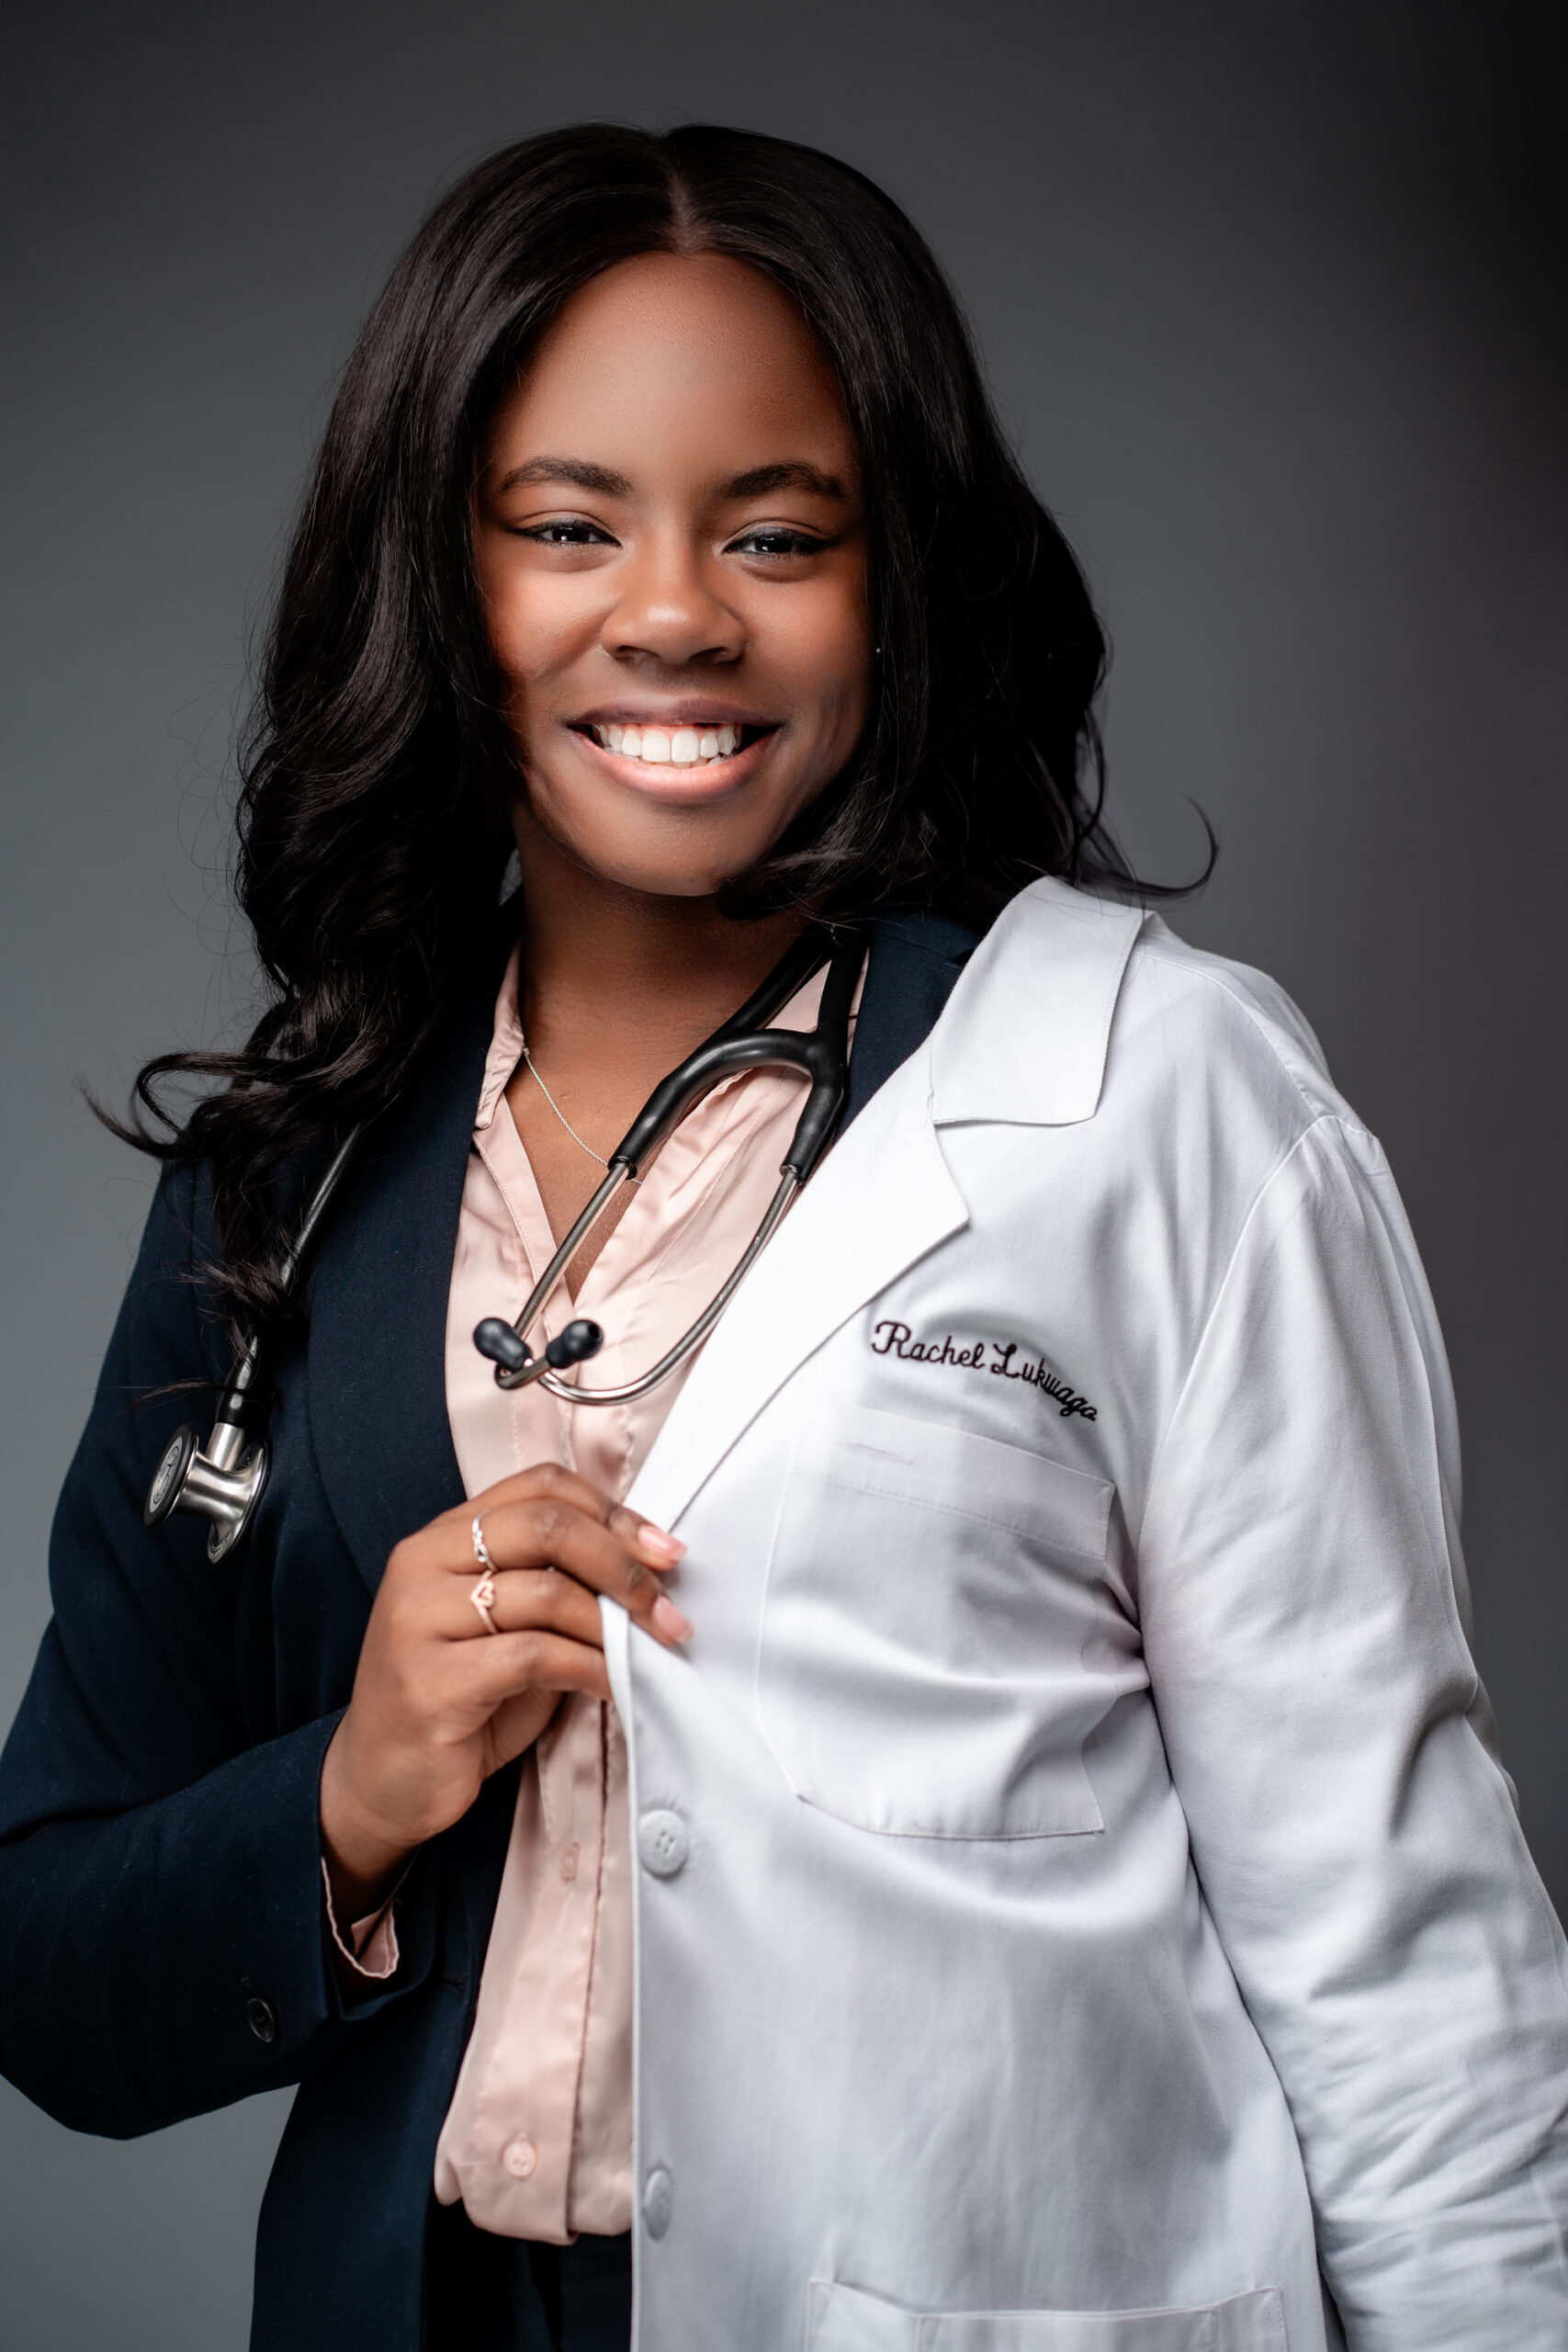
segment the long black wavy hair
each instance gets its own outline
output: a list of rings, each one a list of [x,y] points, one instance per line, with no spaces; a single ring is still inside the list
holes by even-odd
[[[829,915],[925,906],[985,924],[1016,890],[1044,872],[1114,888],[1134,881],[1100,822],[1104,775],[1093,710],[1106,645],[1077,560],[1004,445],[957,304],[928,247],[897,206],[859,172],[809,147],[726,128],[691,124],[665,134],[594,123],[536,136],[491,156],[441,199],[396,265],[348,363],[288,556],[241,762],[236,888],[271,994],[243,1050],[168,1052],[139,1072],[127,1138],[164,1159],[209,1163],[229,1303],[247,1319],[276,1306],[270,1204],[281,1165],[389,1102],[475,972],[512,846],[507,813],[521,779],[481,618],[470,536],[471,492],[486,425],[573,292],[611,264],[649,252],[719,251],[765,271],[797,304],[832,364],[862,456],[869,503],[873,622],[880,648],[864,737],[848,768],[732,894],[737,917],[789,903]],[[160,1098],[167,1080],[218,1080],[182,1118]]]

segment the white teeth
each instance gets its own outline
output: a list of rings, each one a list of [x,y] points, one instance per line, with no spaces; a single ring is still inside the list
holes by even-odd
[[[731,756],[740,748],[742,729],[739,725],[728,724],[700,730],[694,726],[682,726],[671,730],[650,726],[646,728],[612,723],[592,726],[592,734],[603,748],[625,757],[662,764],[691,765]]]

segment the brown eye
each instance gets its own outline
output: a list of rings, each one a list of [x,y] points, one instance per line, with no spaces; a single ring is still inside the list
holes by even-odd
[[[612,536],[600,526],[580,520],[561,520],[527,526],[514,526],[514,534],[547,546],[570,547],[616,544]]]
[[[830,543],[807,533],[781,529],[753,531],[731,543],[727,552],[756,555],[775,559],[812,554],[819,551]]]

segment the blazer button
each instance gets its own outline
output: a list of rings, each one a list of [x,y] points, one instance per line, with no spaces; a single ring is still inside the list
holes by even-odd
[[[262,2043],[270,2045],[276,2040],[278,2028],[276,2012],[268,2002],[258,1996],[254,1996],[247,2000],[245,2012],[248,2024],[252,2032]]]
[[[671,2216],[673,2187],[671,2177],[661,2165],[650,2171],[646,2177],[641,2200],[642,2216],[648,2234],[654,2240],[661,2240],[668,2229]]]
[[[679,1872],[688,1857],[689,1838],[686,1825],[678,1814],[670,1810],[652,1810],[640,1817],[637,1837],[639,1857],[645,1868],[657,1878],[670,1878]]]

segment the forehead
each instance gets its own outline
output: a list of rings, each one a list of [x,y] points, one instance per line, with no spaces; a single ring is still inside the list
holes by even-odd
[[[516,390],[497,414],[491,438],[492,456],[514,462],[525,448],[603,458],[682,445],[690,456],[705,444],[716,471],[785,458],[807,458],[840,473],[854,463],[853,439],[830,366],[810,330],[784,291],[761,272],[726,254],[637,255],[604,271],[575,294],[547,334]]]

